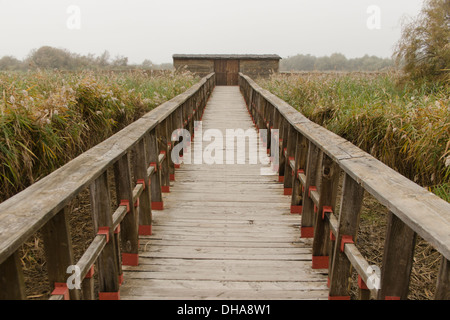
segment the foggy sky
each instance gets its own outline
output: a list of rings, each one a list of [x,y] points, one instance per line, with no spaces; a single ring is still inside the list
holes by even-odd
[[[393,47],[400,37],[402,18],[418,16],[424,0],[229,0],[225,1],[211,0],[111,0],[105,1],[69,0],[0,0],[0,57],[10,54],[22,60],[31,50],[46,45],[67,49],[74,53],[99,55],[107,49],[112,56],[121,55],[129,57],[129,63],[141,63],[145,58],[157,63],[172,62],[172,55],[176,53],[195,53],[278,54],[283,57],[299,54],[322,56],[338,52],[345,54],[349,58],[360,57],[366,54],[382,57],[391,57]],[[366,25],[370,18],[373,26],[373,13],[366,10],[373,5],[379,8],[379,29],[371,29]],[[73,6],[80,11],[74,13]]]

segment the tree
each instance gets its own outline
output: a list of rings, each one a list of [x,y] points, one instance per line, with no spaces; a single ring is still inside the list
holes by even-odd
[[[426,1],[419,16],[403,26],[401,38],[397,44],[394,53],[394,57],[397,63],[403,70],[408,77],[413,80],[421,79],[434,80],[445,79],[449,80],[450,62],[450,0],[426,0]]]
[[[153,65],[152,61],[148,59],[146,59],[142,62],[141,67],[144,69],[152,69]]]
[[[9,71],[18,70],[22,68],[23,68],[23,63],[19,60],[16,58],[12,56],[5,56],[0,59],[0,70]]]
[[[55,69],[53,68],[62,69],[71,69],[71,56],[69,52],[63,49],[54,48],[49,46],[44,46],[36,50],[32,50],[27,60],[31,63],[37,67],[45,69]]]
[[[117,55],[114,60],[113,59],[112,65],[116,67],[126,67],[128,64],[128,58],[120,55]]]
[[[110,54],[106,49],[101,56],[97,58],[97,64],[101,67],[105,67],[109,65]]]

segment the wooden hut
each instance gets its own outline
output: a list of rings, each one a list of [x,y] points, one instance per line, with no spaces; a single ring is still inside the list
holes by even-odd
[[[279,62],[282,58],[277,55],[201,55],[175,54],[173,57],[174,66],[177,70],[186,69],[202,77],[212,72],[216,72],[216,85],[238,85],[238,73],[241,72],[253,78],[262,77],[267,77],[273,73],[279,72]]]

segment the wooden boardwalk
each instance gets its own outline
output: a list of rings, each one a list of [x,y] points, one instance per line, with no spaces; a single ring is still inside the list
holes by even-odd
[[[164,211],[153,211],[153,236],[140,236],[139,267],[124,266],[124,282],[120,290],[121,299],[221,299],[249,300],[328,299],[327,270],[311,270],[311,239],[300,239],[300,216],[290,214],[290,196],[283,196],[283,185],[277,182],[278,176],[260,175],[261,169],[270,165],[241,164],[229,165],[183,164],[176,172],[176,180],[171,186],[170,193],[164,195]],[[238,87],[218,87],[214,89],[203,117],[203,132],[209,129],[220,129],[224,135],[226,129],[246,129],[254,127]],[[196,136],[193,143],[193,150],[199,142],[200,137]],[[203,142],[204,149],[210,142]]]

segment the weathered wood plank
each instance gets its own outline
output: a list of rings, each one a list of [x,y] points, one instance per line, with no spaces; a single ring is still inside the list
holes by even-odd
[[[90,186],[91,206],[95,233],[102,231],[107,243],[98,258],[99,274],[99,289],[100,293],[119,293],[119,282],[120,266],[117,248],[116,240],[114,236],[114,230],[112,230],[112,217],[110,205],[111,205],[108,180],[106,171]]]
[[[67,270],[68,267],[74,265],[73,251],[69,225],[68,220],[69,209],[66,207],[55,215],[41,230],[44,244],[46,261],[47,264],[50,287],[54,289],[57,283],[65,283],[68,277]],[[79,290],[70,290],[70,298],[76,300],[80,299],[80,294]]]
[[[240,299],[244,290],[248,297],[256,297],[321,299],[326,298],[326,275],[311,269],[311,240],[299,238],[301,219],[290,214],[291,198],[283,195],[283,185],[277,183],[278,176],[261,175],[262,164],[251,165],[248,161],[242,165],[210,165],[182,164],[180,169],[176,171],[176,180],[170,187],[171,194],[164,194],[164,211],[153,213],[153,235],[148,237],[140,236],[140,267],[124,267],[125,282],[121,290],[122,299],[146,299],[152,297],[167,299],[179,297],[181,290],[169,289],[181,283],[189,283],[190,293],[184,297],[215,297],[215,287],[203,287],[204,283],[214,284],[220,282],[225,285],[222,295]],[[212,94],[204,115],[202,130],[214,129],[223,130],[240,127],[245,130],[252,125],[238,88],[225,88],[217,87]],[[265,102],[255,97],[259,110],[254,109],[254,114],[258,116],[258,124],[264,127]],[[204,149],[208,144],[201,145],[196,132],[196,137],[192,143],[192,150],[197,147]],[[231,149],[224,146],[223,151],[236,152],[236,143]],[[276,283],[282,283],[287,290],[283,292]],[[259,284],[268,289],[263,292],[257,289]],[[242,288],[235,293],[234,289],[239,283]],[[250,159],[246,156],[239,159]],[[184,152],[185,157],[190,153]],[[226,283],[232,284],[227,288]]]
[[[24,277],[20,259],[19,254],[20,253],[16,252],[7,258],[4,262],[0,263],[0,288],[2,288],[0,291],[0,300],[21,300],[25,299],[25,288]]]
[[[396,216],[390,212],[388,216],[387,232],[384,249],[382,270],[381,277],[381,287],[377,298],[383,300],[392,298],[406,300],[408,295],[410,276],[412,269],[413,259],[416,240],[416,234]]]
[[[360,217],[364,194],[364,189],[354,181],[350,176],[345,175],[343,186],[343,193],[341,199],[341,207],[338,220],[337,233],[335,234],[336,240],[336,244],[333,256],[333,261],[330,273],[330,296],[335,297],[340,297],[349,296],[348,289],[348,280],[350,276],[351,262],[341,249],[341,243],[343,236],[350,237],[355,241],[358,230]],[[367,271],[367,267],[365,270],[359,270],[365,272]]]

